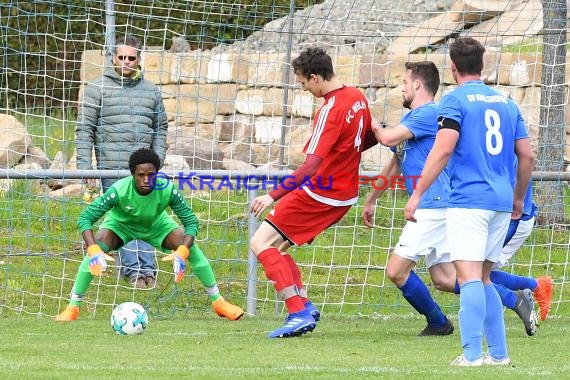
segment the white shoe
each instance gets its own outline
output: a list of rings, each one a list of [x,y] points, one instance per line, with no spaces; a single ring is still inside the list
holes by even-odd
[[[460,355],[450,363],[450,365],[455,366],[482,366],[484,361],[484,356],[482,356],[474,361],[470,361],[466,360],[464,356]]]
[[[487,354],[484,359],[483,362],[484,365],[498,366],[502,366],[511,365],[511,361],[510,358],[496,359],[491,356]]]

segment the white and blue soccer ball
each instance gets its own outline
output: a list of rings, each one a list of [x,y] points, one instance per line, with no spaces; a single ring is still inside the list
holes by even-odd
[[[148,315],[145,309],[140,304],[133,302],[124,302],[115,307],[111,316],[111,325],[114,332],[120,335],[135,335],[142,334],[148,326]]]

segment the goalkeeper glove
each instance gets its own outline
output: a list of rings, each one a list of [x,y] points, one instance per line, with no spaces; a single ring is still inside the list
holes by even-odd
[[[185,272],[185,262],[189,255],[189,251],[187,247],[181,244],[177,249],[170,254],[162,258],[162,261],[167,261],[171,260],[173,263],[173,269],[175,277],[175,282],[178,283],[183,279]]]
[[[89,263],[89,270],[92,275],[98,276],[102,274],[102,272],[106,270],[107,266],[106,260],[115,261],[113,257],[110,256],[103,252],[101,248],[96,243],[88,247],[87,252],[90,258]]]

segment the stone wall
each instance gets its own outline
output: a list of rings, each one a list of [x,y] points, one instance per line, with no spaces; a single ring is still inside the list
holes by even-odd
[[[302,160],[302,148],[310,134],[311,118],[322,100],[314,98],[310,93],[302,91],[295,82],[295,78],[283,54],[214,54],[202,51],[183,53],[173,53],[166,51],[145,51],[142,63],[145,77],[160,86],[170,122],[169,153],[183,154],[191,166],[200,169],[212,168],[219,169],[228,168],[235,159],[256,166],[278,161],[279,156],[281,132],[284,112],[287,122],[285,129],[285,164],[294,169]],[[442,84],[437,99],[455,86],[449,66],[448,54],[389,54],[381,56],[332,56],[337,76],[346,84],[356,86],[364,92],[369,100],[373,116],[389,125],[396,125],[403,114],[400,87],[405,73],[404,62],[430,59],[439,67]],[[489,50],[484,56],[485,66],[482,79],[516,101],[531,131],[533,146],[537,146],[542,62],[542,54],[494,52]],[[84,84],[102,74],[105,58],[101,51],[84,51],[81,79]],[[386,149],[378,148],[365,154],[363,169],[377,170],[390,155]],[[290,86],[287,95],[287,104],[284,104],[284,81],[287,73]],[[567,128],[566,157],[570,157],[570,128]],[[208,142],[206,151],[194,148]],[[567,124],[570,124],[570,107],[566,112]],[[205,157],[198,157],[201,164],[197,164],[196,156],[209,152]],[[570,66],[567,66],[566,78],[570,78]]]

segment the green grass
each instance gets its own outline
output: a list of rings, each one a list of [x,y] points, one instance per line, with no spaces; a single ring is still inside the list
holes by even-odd
[[[526,38],[515,44],[505,46],[501,47],[503,52],[514,53],[542,53],[543,49],[543,45],[542,38],[533,37],[531,38]]]
[[[0,199],[0,292],[0,379],[57,379],[62,378],[99,379],[149,378],[244,379],[346,379],[393,378],[422,379],[458,378],[527,379],[539,377],[568,378],[567,343],[570,330],[568,280],[568,230],[538,226],[516,258],[515,273],[525,275],[551,274],[556,281],[552,316],[540,326],[536,337],[527,338],[520,320],[509,310],[505,311],[510,355],[515,366],[507,368],[455,368],[448,365],[461,351],[458,329],[452,337],[420,338],[414,336],[424,327],[425,321],[415,313],[385,276],[384,269],[389,248],[394,245],[404,224],[402,209],[406,198],[402,192],[387,194],[380,200],[376,218],[377,229],[371,230],[362,226],[360,221],[361,203],[353,208],[339,224],[323,233],[312,245],[293,249],[292,254],[301,265],[308,291],[325,316],[313,333],[294,339],[268,340],[265,334],[283,324],[282,303],[276,303],[273,289],[258,266],[258,285],[257,316],[247,316],[235,323],[218,318],[212,313],[202,287],[190,273],[180,286],[173,286],[170,264],[161,261],[158,288],[140,292],[129,288],[110,271],[93,283],[82,306],[80,320],[70,324],[55,323],[52,319],[66,304],[82,253],[75,220],[83,205],[78,198],[51,200],[27,194],[26,186],[21,184]],[[199,243],[212,262],[223,295],[234,303],[246,306],[248,227],[246,194],[239,192],[213,192],[189,196],[188,200],[202,221]],[[142,336],[118,337],[111,330],[109,319],[113,306],[128,299],[144,304],[150,315],[150,326]],[[457,326],[458,296],[434,291],[434,297]],[[420,262],[417,271],[428,284],[429,279],[424,265]],[[565,200],[570,199],[570,191],[566,190]]]
[[[554,318],[543,323],[535,337],[527,337],[520,322],[511,311],[506,316],[509,353],[513,363],[512,367],[455,368],[448,364],[462,351],[458,332],[446,337],[418,337],[414,335],[425,326],[419,317],[388,316],[378,319],[324,316],[315,331],[298,338],[270,340],[265,337],[266,333],[281,325],[282,317],[247,317],[234,323],[215,317],[210,313],[189,315],[185,318],[162,320],[151,318],[148,329],[141,336],[118,336],[113,333],[108,318],[85,319],[69,324],[56,323],[42,318],[3,318],[0,333],[0,372],[2,379],[129,379],[140,378],[163,379],[183,378],[202,379],[384,379],[486,379],[569,378],[568,337],[570,333],[570,321],[568,317]]]
[[[5,236],[0,243],[0,316],[16,316],[24,313],[51,317],[57,314],[66,303],[82,256],[80,236],[75,225],[77,215],[84,206],[79,199],[48,200],[17,192],[0,199],[0,233]],[[402,213],[405,197],[402,193],[392,193],[382,198],[377,209],[376,224],[383,227],[371,230],[362,226],[360,220],[361,204],[354,206],[339,224],[320,235],[312,245],[294,248],[290,251],[301,267],[306,287],[315,303],[323,306],[329,315],[381,315],[409,313],[411,309],[397,290],[386,278],[384,269],[387,261],[389,249],[396,243],[404,222]],[[234,302],[245,305],[248,285],[247,260],[248,244],[247,196],[241,192],[213,192],[204,194],[195,194],[187,199],[201,220],[202,226],[199,236],[199,244],[212,263],[222,294]],[[180,286],[172,287],[170,263],[159,261],[158,289],[135,292],[111,270],[92,285],[87,294],[84,314],[106,314],[117,301],[135,300],[152,309],[157,316],[174,316],[208,308],[208,304],[201,285],[190,273]],[[525,246],[516,256],[514,273],[527,276],[552,275],[555,281],[554,315],[563,315],[569,311],[568,273],[568,230],[537,226]],[[258,265],[257,272],[257,314],[272,314],[276,307],[274,289],[266,280],[262,270]],[[446,312],[457,313],[458,299],[452,294],[437,293],[436,298]],[[430,280],[424,265],[421,261],[415,271],[429,284]],[[570,199],[568,190],[565,199]]]
[[[538,53],[542,54],[544,49],[543,40],[542,36],[536,37],[525,38],[519,42],[511,45],[503,46],[501,50],[504,52],[515,53]],[[570,42],[566,44],[566,49],[570,48]]]
[[[64,154],[64,158],[68,160],[72,157],[75,147],[75,121],[70,115],[66,117],[62,117],[56,113],[52,116],[41,115],[37,115],[26,113],[25,115],[13,114],[27,129],[32,141],[32,145],[41,149],[51,161],[55,158],[57,152],[60,151]]]

